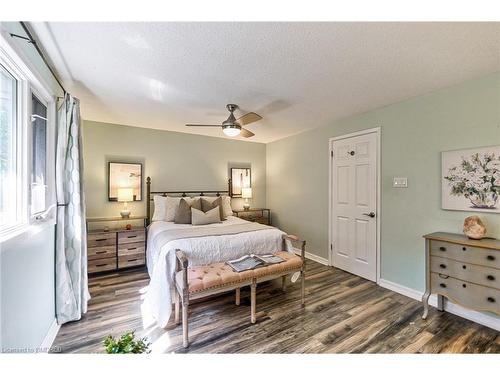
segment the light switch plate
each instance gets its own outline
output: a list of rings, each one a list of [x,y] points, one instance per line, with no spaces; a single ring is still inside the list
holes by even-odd
[[[408,187],[407,178],[405,177],[394,177],[393,180],[393,187],[396,188],[406,188]]]

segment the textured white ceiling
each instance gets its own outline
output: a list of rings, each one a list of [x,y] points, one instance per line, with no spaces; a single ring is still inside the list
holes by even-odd
[[[257,135],[249,140],[265,143],[310,129],[331,123],[335,120],[419,95],[478,76],[500,70],[500,23],[234,23],[30,23],[36,35],[47,52],[68,90],[81,99],[83,119],[224,137],[222,131],[216,128],[185,128],[184,123],[221,123],[227,116],[226,103],[237,103],[241,108],[239,115],[253,110],[263,116],[263,120],[247,127]]]

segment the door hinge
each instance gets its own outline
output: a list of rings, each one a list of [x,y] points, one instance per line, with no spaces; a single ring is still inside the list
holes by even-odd
[[[331,156],[333,159],[333,150],[331,150]]]
[[[333,244],[330,244],[330,250],[333,250]]]

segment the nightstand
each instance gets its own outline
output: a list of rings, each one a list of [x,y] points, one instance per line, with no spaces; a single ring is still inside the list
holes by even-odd
[[[257,222],[266,225],[271,225],[271,216],[270,209],[264,208],[251,208],[247,210],[242,209],[240,210],[232,210],[235,216],[245,220],[250,221]]]
[[[146,232],[147,216],[132,216],[125,219],[118,217],[87,218],[87,243],[88,273],[91,274],[107,271],[114,271],[137,266],[142,266],[146,264]],[[134,225],[129,231],[124,227],[128,224],[133,223],[142,222],[142,225]],[[106,230],[102,226],[109,223],[108,222],[117,226]],[[89,229],[90,225],[95,225],[100,224],[98,229]]]

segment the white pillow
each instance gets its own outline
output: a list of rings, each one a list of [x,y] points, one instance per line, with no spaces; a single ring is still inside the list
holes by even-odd
[[[231,205],[231,197],[229,196],[222,196],[222,206],[224,213],[225,216],[232,216],[233,214],[232,208]]]
[[[203,225],[215,223],[219,223],[221,221],[220,216],[220,210],[218,206],[210,210],[205,213],[202,211],[195,208],[191,207],[191,215],[192,215],[191,219],[192,225]]]
[[[153,199],[154,203],[154,211],[152,219],[153,223],[155,221],[164,221],[166,212],[166,197],[165,197],[158,195],[154,195]]]

